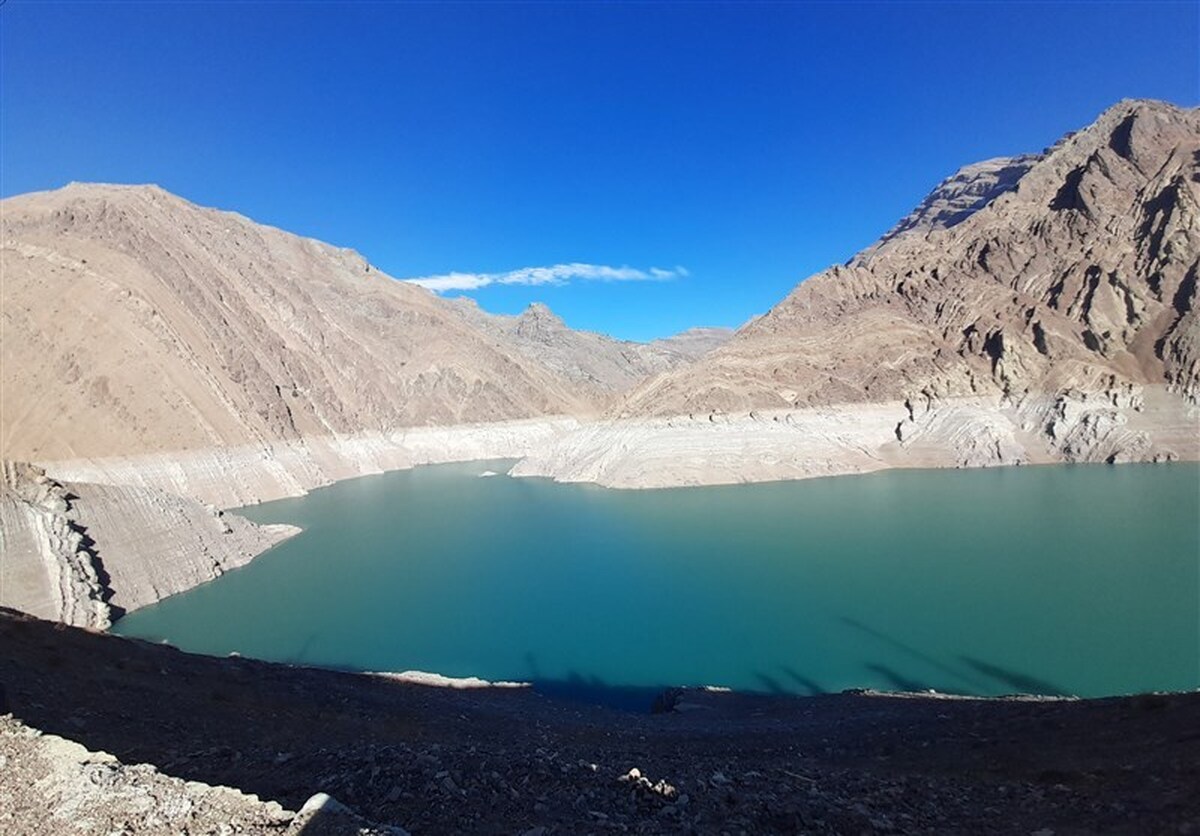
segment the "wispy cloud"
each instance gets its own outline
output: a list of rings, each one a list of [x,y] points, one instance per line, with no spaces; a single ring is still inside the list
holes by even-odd
[[[540,267],[528,267],[501,273],[469,273],[455,272],[446,274],[404,279],[404,281],[418,285],[438,293],[456,290],[472,290],[495,284],[514,285],[563,285],[573,280],[612,282],[617,281],[668,281],[689,275],[687,270],[682,266],[666,269],[654,267],[644,270],[625,266],[617,267],[580,263],[571,263]]]

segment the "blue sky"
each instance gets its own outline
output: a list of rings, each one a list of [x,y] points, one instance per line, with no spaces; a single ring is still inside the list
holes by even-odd
[[[517,312],[533,300],[545,301],[572,325],[635,339],[653,338],[699,324],[736,325],[776,303],[796,282],[872,242],[955,167],[991,156],[1039,150],[1124,97],[1154,97],[1193,107],[1200,101],[1200,3],[466,3],[65,3],[10,0],[0,8],[0,192],[5,196],[82,181],[154,182],[191,200],[355,249],[396,278],[470,274],[481,286],[470,292],[488,311]]]

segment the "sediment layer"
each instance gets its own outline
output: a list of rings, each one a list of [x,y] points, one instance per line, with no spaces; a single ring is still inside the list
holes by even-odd
[[[1089,462],[1200,460],[1200,409],[1160,385],[1102,394],[1078,392],[1007,403],[1000,397],[952,398],[935,402],[900,401],[670,418],[619,419],[590,424],[523,459],[512,469],[513,476],[540,476],[566,482],[592,482],[616,488],[650,488],[795,479],[868,472],[893,467],[924,468]]]
[[[416,427],[388,433],[367,433],[337,437],[323,436],[239,446],[208,448],[131,456],[72,459],[38,462],[49,474],[59,479],[162,489],[222,508],[238,507],[301,494],[339,480],[427,464],[480,459],[520,458],[581,426],[575,418],[559,417],[447,427]]]
[[[153,488],[104,485],[51,479],[40,469],[30,465],[3,463],[4,481],[0,494],[0,604],[69,624],[104,629],[123,613],[215,579],[300,530],[290,525],[258,525],[198,501]]]

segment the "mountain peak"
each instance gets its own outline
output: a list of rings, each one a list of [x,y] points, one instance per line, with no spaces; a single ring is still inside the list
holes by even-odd
[[[909,231],[926,231],[951,228],[994,201],[997,197],[1016,188],[1018,181],[1042,158],[1042,154],[1023,154],[1017,156],[993,158],[964,166],[936,186],[915,209],[902,219],[880,239],[878,247]]]
[[[621,414],[662,415],[896,399],[994,396],[1001,398],[1055,398],[1065,391],[1119,393],[1141,386],[1168,387],[1179,402],[1200,400],[1196,334],[1198,304],[1194,271],[1200,230],[1200,111],[1147,100],[1127,100],[1108,108],[1092,123],[1043,152],[970,164],[944,182],[882,241],[844,265],[810,277],[762,319],[745,327],[707,362],[647,382],[626,397]]]
[[[541,302],[532,302],[518,317],[519,321],[525,323],[540,323],[546,325],[566,327],[564,321],[557,315],[545,304]]]

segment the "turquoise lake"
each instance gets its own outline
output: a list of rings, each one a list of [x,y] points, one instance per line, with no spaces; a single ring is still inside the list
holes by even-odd
[[[993,695],[1031,691],[1088,696],[1200,687],[1200,464],[1053,466],[954,471],[901,471],[783,483],[628,492],[479,473],[507,470],[507,461],[430,466],[347,481],[311,493],[238,511],[257,522],[288,522],[306,529],[242,569],[122,618],[114,632],[172,643],[186,650],[359,670],[418,670],[495,679],[535,680],[539,687],[614,701],[614,695],[677,684],[707,684],[770,692],[814,693],[865,687]]]

